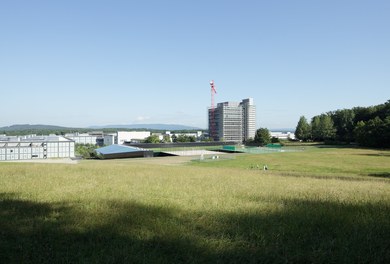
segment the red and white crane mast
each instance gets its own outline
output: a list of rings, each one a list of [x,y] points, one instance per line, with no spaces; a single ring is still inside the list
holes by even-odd
[[[214,100],[214,96],[217,92],[215,88],[214,80],[212,80],[210,81],[211,91],[211,104],[210,121],[210,126],[209,137],[214,139],[216,135],[215,126],[215,109]]]

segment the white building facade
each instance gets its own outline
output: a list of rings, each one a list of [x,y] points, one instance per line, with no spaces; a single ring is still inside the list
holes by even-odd
[[[143,141],[152,134],[148,131],[119,131],[115,133],[92,132],[88,133],[73,133],[65,134],[65,138],[66,137],[76,142],[74,143],[81,144],[106,145],[106,146],[116,144],[123,144],[126,142]]]
[[[212,124],[212,109],[209,109],[209,133],[211,138],[216,141],[229,141],[242,142],[254,138],[256,130],[256,109],[252,98],[242,100],[242,102],[228,102],[218,103],[216,108],[214,108],[214,124]],[[210,128],[214,126],[215,130],[213,134]]]
[[[115,143],[120,145],[126,143],[124,142],[140,141],[144,140],[151,135],[151,132],[147,131],[118,131],[117,134],[116,141]]]
[[[107,146],[115,144],[116,140],[116,134],[104,134],[103,139],[103,143],[106,147]]]
[[[243,141],[247,141],[251,139],[254,139],[256,131],[256,108],[253,101],[253,98],[247,98],[249,99],[245,99],[239,104],[242,106],[242,110],[243,118],[242,117],[243,123]]]
[[[75,143],[80,144],[91,144],[96,145],[97,143],[98,136],[94,135],[91,135],[87,133],[68,133],[70,134],[65,134],[65,137],[75,141]]]
[[[37,159],[56,158],[71,158],[75,157],[75,142],[67,138],[60,136],[25,136],[21,137],[15,136],[17,137],[0,137],[0,161],[23,160]]]
[[[295,140],[295,134],[292,132],[270,132],[270,136],[273,137],[280,139],[287,140]]]

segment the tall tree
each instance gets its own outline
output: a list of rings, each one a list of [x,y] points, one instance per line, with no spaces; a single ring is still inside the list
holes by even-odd
[[[356,124],[358,121],[363,121],[365,122],[371,119],[375,118],[375,108],[371,106],[369,107],[355,107],[351,110],[353,110],[355,114],[355,120]]]
[[[336,132],[333,121],[329,115],[323,114],[320,117],[320,121],[322,133],[322,136],[323,140],[334,140],[335,138]]]
[[[385,119],[384,122],[384,131],[382,136],[383,142],[383,147],[390,148],[390,111],[389,114]],[[390,105],[390,100],[389,103]]]
[[[383,104],[376,106],[376,115],[384,121],[386,118],[390,116],[390,100],[389,100]]]
[[[309,140],[311,137],[311,129],[310,125],[307,121],[307,119],[303,116],[301,116],[298,122],[295,132],[295,137],[298,139],[305,141]]]
[[[383,104],[366,107],[355,107],[351,109],[347,109],[339,110],[325,114],[314,116],[311,121],[312,136],[314,140],[318,141],[335,139],[347,142],[356,142],[363,146],[378,147],[390,147],[390,100],[389,100]]]
[[[320,120],[320,116],[314,116],[312,119],[311,123],[312,139],[315,141],[321,141],[323,139],[322,136]]]
[[[368,120],[367,122],[361,121],[358,122],[355,131],[356,140],[360,145],[372,147],[390,147],[390,117],[387,117],[384,121],[378,116],[373,119]]]
[[[261,145],[265,145],[270,143],[271,142],[271,138],[269,130],[266,128],[261,128],[257,129],[254,140],[255,143],[259,143]]]
[[[353,133],[355,125],[355,113],[353,110],[349,109],[345,109],[341,110],[338,110],[332,113],[331,115],[336,131],[336,136],[338,140],[347,142],[348,143],[354,140],[354,135]]]
[[[325,114],[321,114],[321,115],[313,117],[311,124],[312,130],[312,134],[313,140],[317,141],[330,140],[334,140],[335,138],[335,134],[336,130],[335,130],[333,121],[329,115]]]
[[[366,125],[364,121],[358,121],[354,129],[354,133],[356,141],[357,142],[362,145],[366,145],[367,136],[366,133]]]

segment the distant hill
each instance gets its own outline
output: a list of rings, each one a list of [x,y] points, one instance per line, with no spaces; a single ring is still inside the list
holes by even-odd
[[[0,126],[0,131],[16,131],[35,130],[63,130],[72,129],[70,128],[58,126],[46,125],[37,124],[35,125],[26,124],[18,124],[9,126],[1,127]]]
[[[132,124],[130,125],[116,125],[96,126],[91,126],[88,128],[95,129],[118,128],[127,129],[140,129],[161,130],[203,130],[200,128],[182,125],[174,124]]]
[[[182,125],[176,124],[140,124],[118,125],[91,126],[84,128],[75,128],[59,126],[48,125],[38,124],[16,124],[10,126],[0,127],[0,133],[10,131],[16,132],[17,131],[66,131],[84,131],[100,129],[100,130],[109,129],[136,129],[159,130],[166,130],[170,131],[181,130],[204,130],[204,129],[196,127]],[[271,131],[276,132],[294,132],[296,128],[280,128],[276,129],[268,129]]]
[[[179,130],[203,130],[200,128],[182,125],[170,124],[148,124],[126,125],[117,125],[95,126],[91,126],[87,128],[75,128],[59,126],[48,125],[38,124],[17,124],[9,126],[0,127],[0,134],[4,133],[7,134],[33,134],[52,133],[56,133],[81,132],[87,132],[93,130],[113,130],[120,129],[127,130],[132,129],[161,130],[168,130],[172,131]]]

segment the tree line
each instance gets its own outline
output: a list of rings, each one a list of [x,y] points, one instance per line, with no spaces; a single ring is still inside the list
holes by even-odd
[[[177,136],[178,135],[173,134],[171,138],[169,135],[164,135],[162,140],[160,140],[158,135],[152,135],[146,138],[144,142],[145,143],[166,143],[175,142],[173,143],[180,142],[196,142],[196,140],[195,136],[190,136],[181,134]]]
[[[390,147],[390,100],[382,104],[366,107],[355,107],[351,109],[342,109],[321,114],[313,117],[309,123],[305,117],[301,116],[298,122],[295,133],[296,138],[303,141],[314,141],[337,142],[348,143],[355,142],[362,146],[375,147]]]

